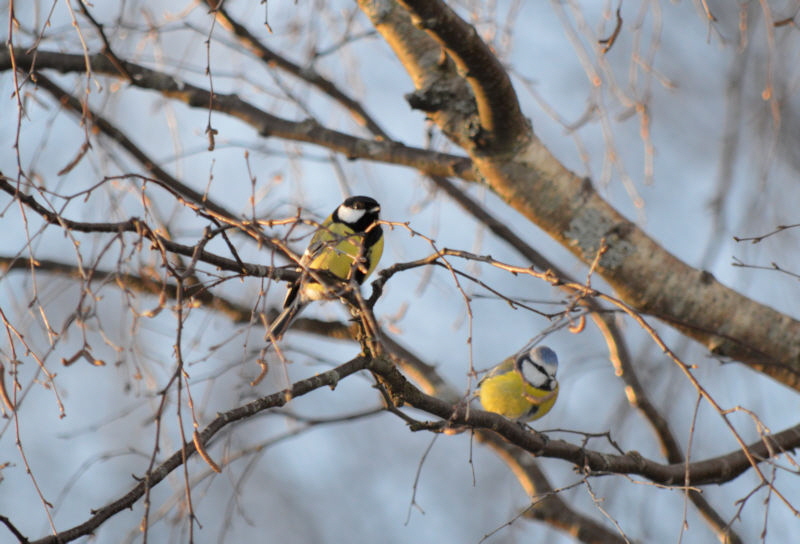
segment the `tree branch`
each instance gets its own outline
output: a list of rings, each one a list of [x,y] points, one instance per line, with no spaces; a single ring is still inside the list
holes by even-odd
[[[222,429],[233,422],[250,417],[264,410],[283,406],[292,399],[326,386],[334,389],[340,380],[365,368],[370,360],[359,356],[333,369],[294,383],[291,388],[262,397],[242,406],[220,414],[199,433],[201,443],[207,446],[212,438]],[[194,442],[189,441],[148,474],[130,491],[118,499],[95,511],[87,521],[64,531],[30,542],[30,544],[62,544],[92,533],[108,519],[122,510],[131,508],[145,493],[149,485],[151,489],[192,456],[197,451]]]
[[[595,475],[611,473],[639,475],[659,484],[670,486],[696,486],[725,483],[735,478],[752,467],[747,454],[740,450],[705,460],[689,463],[661,464],[645,458],[635,450],[622,455],[597,452],[560,440],[549,440],[543,435],[535,431],[525,429],[516,422],[499,415],[477,409],[462,403],[454,405],[423,393],[409,382],[388,362],[375,359],[370,364],[369,369],[383,377],[392,389],[392,394],[414,407],[434,415],[455,426],[465,425],[477,429],[485,429],[500,435],[513,444],[522,448],[536,456],[556,458],[571,462],[582,474]],[[764,435],[760,440],[746,446],[749,456],[761,462],[800,447],[800,424],[777,433]]]
[[[548,524],[574,537],[577,541],[595,544],[630,544],[627,540],[595,520],[576,511],[554,491],[545,475],[539,467],[537,459],[524,450],[503,440],[495,434],[487,431],[479,431],[475,433],[479,441],[487,444],[512,470],[533,502],[532,506],[526,511],[525,516]]]
[[[669,253],[600,197],[589,180],[581,179],[559,162],[531,132],[526,144],[488,153],[486,148],[475,149],[465,143],[463,133],[469,130],[469,119],[463,115],[462,102],[471,99],[465,90],[461,96],[440,104],[452,114],[433,118],[448,136],[470,153],[476,167],[493,190],[503,199],[587,264],[591,263],[603,244],[609,246],[596,271],[613,286],[620,298],[640,312],[656,316],[707,347],[713,354],[741,361],[800,391],[800,322],[752,300],[721,284],[708,272],[692,268]],[[362,6],[384,36],[393,35],[389,25],[398,25],[394,32],[403,39],[386,39],[410,74],[418,74],[425,65],[431,69],[431,57],[439,46],[427,35],[440,27],[428,26],[428,32],[414,31],[402,17],[385,17],[366,7],[363,1]],[[462,59],[465,66],[485,62],[486,47],[475,33],[449,33],[442,30],[435,37],[454,58],[474,53],[474,60]],[[445,8],[441,0],[416,1],[405,4],[418,6],[423,14],[433,10],[443,13]],[[482,86],[471,73],[466,75],[468,83]],[[512,97],[500,87],[496,99]],[[518,104],[508,104],[509,111],[519,111]],[[525,120],[520,118],[513,126],[521,127]],[[463,125],[456,127],[455,119],[460,119]],[[419,80],[415,80],[416,88],[421,89]],[[484,85],[481,92],[492,90]]]
[[[655,433],[663,453],[670,464],[684,464],[685,459],[678,441],[672,432],[667,420],[655,406],[639,380],[626,343],[613,340],[620,332],[613,323],[613,319],[606,314],[592,314],[593,320],[607,340],[610,350],[610,358],[615,368],[616,374],[624,380],[626,397],[631,406],[637,409],[648,422]],[[700,492],[694,489],[687,489],[687,495],[706,521],[717,534],[721,542],[728,544],[741,544],[742,540],[729,524]]]
[[[91,109],[82,105],[79,100],[67,92],[41,73],[36,73],[35,77],[37,85],[50,93],[64,107],[98,129],[116,142],[136,160],[154,177],[178,195],[217,214],[231,218],[236,218],[235,214],[211,200],[204,194],[198,192],[189,186],[183,183],[160,167],[157,162],[145,153],[121,130],[109,121]]]
[[[627,344],[614,316],[604,311],[603,305],[594,298],[584,297],[578,303],[589,309],[591,318],[602,334],[607,344],[610,359],[618,376],[626,383],[626,396],[630,404],[639,410],[653,429],[660,443],[663,452],[670,463],[682,463],[684,459],[681,449],[666,420],[652,402],[638,379]],[[561,279],[571,277],[520,238],[504,223],[496,218],[446,178],[431,176],[432,180],[464,209],[538,268],[551,271]],[[700,492],[690,488],[687,495],[716,533],[727,540],[727,544],[740,544],[741,540]],[[503,444],[490,441],[490,445],[513,469],[523,486],[532,487],[532,477],[524,468],[526,461],[515,454],[520,452],[519,448],[504,449]],[[566,512],[565,505],[559,504],[553,507],[554,512]],[[564,289],[569,293],[574,293],[573,289]],[[612,539],[619,535],[611,534]]]
[[[471,153],[507,153],[528,141],[531,132],[530,125],[522,114],[516,93],[505,69],[488,47],[479,37],[474,27],[468,24],[456,14],[443,2],[424,0],[398,0],[401,4],[413,14],[412,23],[424,30],[440,44],[454,60],[459,70],[471,88],[475,98],[480,121],[481,132],[474,135],[475,149],[466,149]]]
[[[375,28],[392,48],[411,78],[416,91],[406,96],[411,107],[423,111],[455,142],[465,148],[473,146],[473,138],[480,125],[475,100],[470,87],[458,73],[454,64],[433,38],[413,25],[409,13],[394,1],[358,0],[359,7],[370,19]]]
[[[244,263],[240,261],[226,258],[192,246],[177,243],[162,236],[154,231],[143,221],[137,218],[132,218],[122,222],[106,223],[79,222],[66,219],[48,209],[39,203],[31,196],[18,191],[0,172],[0,189],[20,201],[40,216],[48,223],[69,230],[84,232],[109,233],[134,233],[152,241],[170,252],[190,257],[195,257],[200,261],[228,271],[242,273],[251,276],[291,281],[297,278],[299,274],[296,270]]]
[[[412,167],[425,173],[460,177],[464,179],[475,180],[470,159],[463,157],[407,146],[397,143],[358,138],[345,133],[325,128],[312,120],[297,122],[286,120],[270,114],[241,99],[235,94],[214,93],[212,97],[209,91],[177,79],[164,73],[149,69],[135,63],[125,62],[124,67],[133,77],[132,86],[159,92],[164,96],[183,102],[191,107],[220,111],[251,126],[263,137],[275,137],[318,145],[342,154],[351,159],[364,159]],[[52,69],[63,73],[82,72],[86,69],[86,56],[38,50],[30,52],[19,48],[13,51],[17,68],[32,72],[44,69]],[[119,70],[103,55],[96,54],[88,56],[93,72],[115,77],[120,77]],[[6,48],[0,51],[0,71],[12,69],[11,54]]]
[[[509,464],[529,496],[539,499],[531,511],[531,517],[551,524],[572,534],[584,534],[580,539],[586,541],[617,542],[618,536],[568,507],[554,492],[547,479],[528,452],[518,446],[505,442],[506,437],[478,428],[475,436],[494,450]],[[459,394],[453,390],[439,377],[434,368],[420,361],[403,347],[390,340],[386,335],[381,335],[382,341],[395,360],[414,376],[423,387],[454,402],[458,402]],[[34,266],[40,269],[73,277],[79,275],[77,268],[50,261],[9,260],[2,258],[0,262],[0,270],[23,269]],[[210,307],[228,309],[227,314],[233,319],[244,322],[250,318],[250,311],[204,290],[198,290],[196,294],[187,293]],[[309,319],[300,319],[297,325],[299,330],[333,337],[352,338],[351,328],[339,323],[330,323]],[[718,533],[726,535],[730,542],[739,542],[738,537],[728,528],[722,519],[696,490],[689,489],[690,497],[702,514],[710,520]],[[158,294],[166,287],[168,297],[174,298],[176,286],[147,281],[137,276],[126,275],[121,279],[127,287],[151,294]],[[682,458],[676,459],[670,454],[671,465],[685,468]],[[117,274],[97,271],[93,276],[98,279]],[[638,461],[637,453],[631,452],[626,455]]]
[[[474,433],[477,439],[492,449],[509,465],[527,494],[536,504],[530,511],[530,517],[552,525],[571,534],[577,534],[582,541],[616,543],[621,542],[618,536],[590,518],[574,510],[558,496],[534,458],[526,451],[505,441],[503,437],[491,432],[479,429]],[[427,364],[386,334],[381,333],[381,342],[392,360],[426,392],[453,403],[458,403],[462,395],[449,385],[432,366]],[[177,285],[147,279],[139,276],[95,270],[92,277],[98,282],[113,277],[127,288],[153,295],[164,294],[174,300],[176,296]],[[222,312],[234,321],[245,322],[251,319],[253,309],[236,304],[203,288],[187,290],[186,296],[202,302],[205,306]],[[27,270],[32,266],[44,271],[78,279],[82,277],[77,267],[53,261],[42,260],[12,259],[0,257],[0,271]],[[354,339],[356,324],[348,326],[338,322],[328,322],[301,317],[293,324],[293,329],[331,338]]]
[[[215,0],[206,0],[217,20],[222,26],[232,33],[247,50],[270,66],[274,66],[306,82],[316,88],[347,109],[358,123],[364,126],[374,135],[383,140],[390,140],[389,136],[383,130],[374,118],[362,107],[360,103],[349,96],[333,82],[311,69],[304,68],[284,57],[268,47],[243,25],[236,21],[224,7],[222,3]]]

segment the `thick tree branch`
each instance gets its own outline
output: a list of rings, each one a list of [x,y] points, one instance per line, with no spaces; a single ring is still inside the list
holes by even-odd
[[[528,141],[531,132],[530,125],[522,114],[516,94],[506,70],[489,48],[479,37],[474,27],[466,23],[444,3],[425,0],[401,0],[398,2],[412,12],[414,24],[424,30],[440,44],[454,60],[460,72],[470,86],[474,95],[480,121],[480,131],[472,138],[475,143],[475,149],[466,149],[472,153],[507,153]]]
[[[463,131],[469,127],[453,127],[452,119],[463,119],[461,102],[470,98],[465,92],[460,98],[441,104],[449,109],[451,103],[459,105],[448,118],[450,124],[439,124],[443,130],[470,153],[477,168],[494,191],[514,208],[543,229],[587,264],[591,263],[601,246],[609,246],[596,271],[614,287],[623,300],[641,312],[656,316],[703,344],[714,354],[743,362],[800,391],[800,322],[752,300],[721,284],[708,272],[692,268],[669,253],[600,197],[588,180],[581,179],[559,162],[532,133],[524,146],[515,145],[525,138],[518,138],[505,149],[476,150],[464,144]],[[386,39],[408,71],[414,75],[427,65],[438,46],[427,36],[440,27],[429,20],[425,24],[427,31],[409,29],[407,19],[383,17],[367,7],[365,11],[381,24],[375,27],[384,35],[391,35],[386,25],[397,24],[404,39]],[[475,51],[476,58],[464,64],[485,62],[486,47],[475,33],[451,33],[442,31],[435,34],[437,39],[454,58]],[[446,10],[440,0],[413,3],[425,14]],[[497,99],[512,96],[500,89]],[[469,44],[454,41],[456,37],[474,42]],[[511,111],[518,111],[518,106],[508,105]],[[524,120],[520,119],[515,126],[522,126]],[[484,85],[482,92],[492,90]]]
[[[434,39],[414,26],[408,12],[392,0],[358,0],[359,7],[370,19],[375,28],[392,48],[411,78],[416,91],[406,97],[411,107],[423,111],[455,142],[465,148],[469,148],[480,127],[475,100],[470,87],[458,73],[454,64]]]

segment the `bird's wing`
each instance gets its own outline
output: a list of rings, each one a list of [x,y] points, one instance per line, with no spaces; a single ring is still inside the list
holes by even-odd
[[[480,388],[480,384],[488,378],[498,375],[506,373],[513,370],[514,366],[514,357],[509,357],[494,367],[479,381],[478,385]]]

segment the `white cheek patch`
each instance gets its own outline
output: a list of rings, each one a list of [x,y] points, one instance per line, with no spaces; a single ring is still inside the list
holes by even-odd
[[[532,364],[529,359],[527,359],[522,362],[521,369],[523,377],[526,381],[535,387],[541,387],[547,383],[549,379],[547,375]]]
[[[367,210],[361,209],[355,209],[342,205],[338,209],[337,214],[340,220],[345,223],[350,224],[354,224],[358,222],[365,214]]]

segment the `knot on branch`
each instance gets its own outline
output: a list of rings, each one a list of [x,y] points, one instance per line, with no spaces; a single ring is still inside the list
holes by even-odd
[[[434,89],[419,89],[404,96],[412,109],[423,111],[427,113],[437,112],[443,110],[448,104],[454,98],[452,94],[446,91],[438,91]]]

